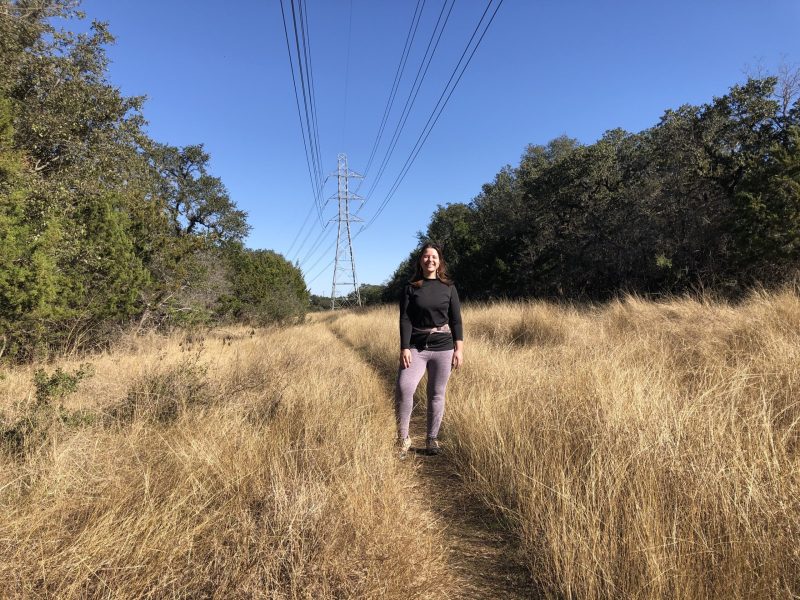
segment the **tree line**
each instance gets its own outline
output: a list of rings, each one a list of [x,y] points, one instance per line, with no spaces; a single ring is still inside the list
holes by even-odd
[[[783,69],[778,76],[753,77],[706,104],[667,110],[656,125],[636,134],[613,128],[591,145],[563,136],[542,145],[528,145],[517,167],[505,166],[471,202],[439,205],[425,231],[418,234],[421,243],[428,240],[440,243],[462,296],[474,299],[530,297],[603,300],[623,291],[651,295],[708,290],[734,298],[753,286],[778,286],[796,277],[800,263],[800,72]],[[412,273],[413,251],[389,279],[383,299],[393,302]]]
[[[145,132],[144,97],[124,97],[107,79],[108,60],[104,49],[114,40],[106,24],[95,22],[85,34],[54,25],[83,18],[72,0],[0,1],[0,358],[26,359],[66,348],[89,348],[108,341],[119,328],[133,324],[144,327],[239,319],[257,323],[301,317],[308,305],[308,293],[300,271],[274,251],[245,249],[243,242],[249,230],[246,213],[236,207],[222,181],[209,172],[209,156],[201,144],[178,147],[152,140]]]

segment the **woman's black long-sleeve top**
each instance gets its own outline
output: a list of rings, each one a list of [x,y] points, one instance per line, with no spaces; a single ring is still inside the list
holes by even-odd
[[[425,350],[454,350],[454,341],[463,340],[463,331],[458,293],[454,285],[449,285],[438,279],[423,279],[420,288],[411,283],[405,287],[400,302],[400,329],[401,349],[415,348],[420,351]],[[452,334],[440,333],[430,334],[416,330],[443,326],[448,323]]]

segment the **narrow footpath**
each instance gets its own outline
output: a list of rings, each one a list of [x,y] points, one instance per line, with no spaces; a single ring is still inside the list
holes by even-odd
[[[535,599],[539,597],[529,572],[519,559],[519,552],[513,535],[501,526],[490,510],[470,494],[448,460],[446,448],[440,456],[428,456],[425,452],[425,414],[424,379],[419,388],[424,393],[416,395],[410,430],[414,445],[404,461],[415,474],[418,483],[417,490],[422,500],[437,517],[443,528],[448,552],[447,561],[459,585],[452,593],[451,597],[461,599]],[[372,366],[368,357],[329,327],[330,331],[363,361]],[[386,381],[385,375],[381,373],[388,399],[393,397],[394,381]]]

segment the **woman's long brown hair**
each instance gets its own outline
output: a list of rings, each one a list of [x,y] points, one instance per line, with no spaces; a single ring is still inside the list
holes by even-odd
[[[410,285],[417,288],[421,287],[425,278],[422,271],[421,260],[423,253],[428,249],[435,249],[439,258],[439,265],[436,272],[437,278],[444,283],[451,286],[453,283],[448,274],[445,260],[440,246],[430,242],[424,244],[417,253],[415,260],[415,273]]]

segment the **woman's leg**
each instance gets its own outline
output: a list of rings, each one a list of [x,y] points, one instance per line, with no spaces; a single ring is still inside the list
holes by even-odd
[[[408,436],[410,419],[413,406],[413,397],[416,389],[426,369],[426,363],[431,352],[427,351],[419,352],[415,349],[411,349],[411,365],[407,368],[399,368],[395,394],[395,411],[398,429],[398,435],[400,439],[404,439]]]
[[[428,400],[427,419],[427,438],[437,438],[444,411],[445,405],[445,390],[451,372],[452,364],[453,350],[437,351],[432,352],[427,364],[428,374],[427,396]]]

